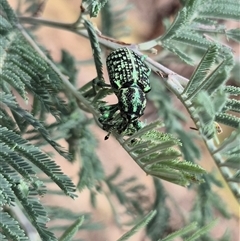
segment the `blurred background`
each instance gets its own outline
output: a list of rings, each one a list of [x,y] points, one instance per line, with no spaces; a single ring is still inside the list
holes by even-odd
[[[181,6],[179,0],[131,0],[132,8],[128,11],[126,21],[126,30],[129,34],[126,36],[120,36],[119,39],[128,43],[141,43],[152,39],[160,35],[164,32],[164,22],[166,18],[172,21]],[[81,86],[96,77],[96,71],[92,59],[92,53],[89,40],[69,32],[48,27],[43,26],[38,28],[35,33],[37,37],[37,41],[47,49],[54,60],[58,62],[61,58],[61,48],[69,51],[79,62],[78,86]],[[66,206],[76,212],[92,212],[92,221],[104,224],[104,228],[98,231],[82,232],[80,238],[89,241],[93,240],[100,241],[112,241],[117,239],[131,227],[119,226],[114,218],[111,207],[105,195],[98,194],[97,199],[97,206],[94,210],[89,203],[90,196],[88,190],[84,189],[79,195],[79,199],[73,200],[56,196],[44,197],[45,201],[51,205],[56,206]],[[103,140],[106,133],[93,124],[91,128],[94,132],[98,141],[98,147],[97,154],[102,161],[105,168],[105,172],[109,174],[113,172],[117,166],[122,166],[122,179],[135,175],[141,184],[146,185],[145,195],[149,197],[150,204],[154,199],[154,195],[152,178],[147,176],[135,163],[131,158],[112,137],[107,141]],[[68,23],[74,22],[79,16],[81,1],[75,0],[47,0],[45,9],[41,17],[50,20]],[[187,219],[191,206],[194,192],[182,187],[172,184],[163,181],[165,187],[171,194],[177,206],[174,207],[170,201],[172,231],[182,227],[182,218],[177,213],[175,208],[180,209],[183,216]],[[212,231],[212,236],[216,238],[221,237],[227,229],[232,233],[233,240],[239,240],[239,206],[225,184],[223,188],[215,190],[230,207],[229,212],[234,213],[234,218],[227,220],[221,220]],[[161,63],[181,75],[189,78],[194,68],[178,61],[174,62],[169,59],[162,59]],[[56,160],[66,174],[71,176],[76,184],[78,180],[79,164],[79,160],[71,164],[59,156]],[[198,142],[202,153],[202,159],[198,163],[208,171],[214,171],[217,178],[222,179],[215,165],[201,141]],[[149,103],[145,112],[148,121],[155,119],[155,108]],[[147,241],[148,239],[142,235],[144,231],[140,231],[130,240],[135,241]],[[229,42],[236,56],[239,58],[240,46],[233,42]],[[101,32],[107,31],[101,29],[101,18],[91,19]],[[231,129],[222,126],[223,132],[220,137],[221,140],[230,133]],[[185,112],[184,107],[173,97],[176,108],[181,112]],[[16,9],[20,0],[9,0],[10,4]],[[228,27],[237,28],[236,23],[232,22],[227,22]],[[193,125],[190,119],[185,127],[186,129]],[[104,66],[105,79],[108,78],[105,64]],[[121,213],[121,207],[119,204],[119,210],[116,201],[116,209]],[[114,101],[114,97],[110,97],[109,101]],[[62,146],[66,146],[66,142],[61,142]]]

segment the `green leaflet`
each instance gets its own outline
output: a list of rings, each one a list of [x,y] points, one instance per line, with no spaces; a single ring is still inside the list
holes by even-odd
[[[236,116],[226,113],[229,110],[236,112],[239,112],[239,101],[228,99],[228,94],[238,95],[238,88],[229,86],[227,87],[221,87],[227,80],[234,65],[233,56],[231,52],[224,48],[220,48],[220,46],[212,45],[205,54],[197,67],[182,94],[183,100],[188,107],[190,103],[187,101],[191,99],[193,108],[189,109],[190,112],[196,121],[199,121],[199,125],[203,134],[210,140],[216,132],[214,120],[215,121],[236,127],[238,126],[240,119]]]
[[[119,182],[118,179],[120,176],[122,170],[118,167],[112,174],[105,178],[105,182],[112,194],[115,195],[120,204],[124,206],[126,210],[126,213],[128,213],[132,215],[138,215],[142,216],[145,212],[143,207],[144,205],[148,205],[149,201],[147,196],[145,193],[145,186],[141,184],[139,184],[138,180],[136,177],[132,176],[123,180]],[[142,201],[140,204],[138,201],[140,198]],[[112,207],[113,211],[114,214],[115,212],[114,207]],[[115,219],[118,219],[118,216],[116,215]]]
[[[184,49],[180,48],[181,44],[180,46],[177,46],[176,42],[175,44],[175,40],[171,41],[169,41],[163,42],[162,46],[172,52],[176,54],[179,58],[185,62],[190,65],[194,65],[194,63],[193,59],[186,54],[184,50]]]
[[[240,87],[233,86],[227,85],[229,86],[224,86],[224,92],[229,93],[231,95],[235,96],[240,95]]]
[[[1,139],[0,170],[0,182],[4,184],[0,199],[3,205],[10,204],[16,200],[26,209],[25,215],[33,222],[41,236],[41,240],[56,240],[53,234],[46,229],[47,218],[61,217],[65,222],[70,220],[73,224],[63,237],[70,240],[81,224],[80,229],[92,229],[100,226],[86,222],[90,221],[89,214],[69,213],[68,209],[64,210],[57,207],[49,207],[48,216],[38,200],[39,195],[45,194],[46,190],[42,182],[36,179],[35,169],[44,169],[48,176],[53,178],[57,184],[66,184],[63,188],[68,195],[74,195],[74,186],[62,173],[58,166],[54,165],[51,158],[32,146],[24,143],[15,136],[25,135],[22,139],[32,140],[36,146],[43,146],[48,142],[64,155],[61,148],[55,141],[65,137],[73,156],[82,155],[82,168],[79,174],[80,179],[79,184],[80,189],[87,186],[90,190],[93,206],[96,201],[98,192],[105,193],[104,188],[107,184],[107,198],[118,222],[118,213],[110,199],[112,195],[125,207],[128,214],[143,214],[146,206],[141,206],[148,197],[144,196],[144,185],[129,185],[137,179],[132,176],[121,182],[113,183],[118,175],[118,170],[109,177],[105,177],[101,163],[95,153],[96,143],[92,132],[87,126],[90,119],[81,120],[85,113],[79,110],[90,111],[76,100],[76,95],[63,89],[58,77],[50,67],[41,62],[41,58],[37,60],[37,53],[33,52],[15,26],[17,22],[6,1],[1,1],[2,26],[0,22],[0,33],[5,36],[0,44],[0,53],[5,53],[4,72],[1,77],[1,87],[4,92],[2,102],[6,108],[0,110],[0,124],[9,130],[13,130],[13,136],[8,136],[5,132]],[[183,113],[169,104],[170,94],[167,90],[159,91],[154,85],[155,95],[151,95],[158,112],[162,114],[167,128],[164,131],[178,134],[176,139],[173,135],[163,133],[152,129],[162,127],[161,123],[153,123],[146,126],[137,133],[129,138],[116,135],[118,140],[141,168],[148,174],[159,177],[154,180],[156,197],[153,209],[157,209],[157,213],[148,225],[150,236],[154,241],[162,237],[165,241],[183,234],[186,240],[196,240],[204,233],[203,240],[212,238],[205,233],[210,229],[206,225],[214,215],[212,211],[215,207],[222,215],[225,210],[225,205],[218,201],[219,197],[209,195],[212,191],[203,169],[193,163],[200,152],[195,145],[193,136],[197,136],[199,132],[184,129],[181,122],[186,119]],[[227,3],[230,7],[225,7],[226,3],[222,1],[191,0],[183,1],[186,5],[176,19],[163,39],[158,39],[158,43],[174,53],[187,63],[193,64],[204,50],[208,51],[207,56],[197,68],[189,83],[184,95],[176,94],[188,110],[207,146],[213,140],[209,140],[214,134],[214,123],[218,121],[235,127],[239,127],[239,118],[233,115],[239,111],[239,101],[230,99],[229,95],[239,97],[239,87],[223,87],[229,76],[233,61],[231,54],[221,52],[222,46],[215,50],[211,49],[218,34],[232,35],[237,41],[239,32],[229,31],[212,19],[231,17],[236,19],[237,9],[232,0]],[[164,238],[171,228],[169,224],[169,214],[166,197],[170,199],[171,189],[165,191],[160,183],[160,179],[183,185],[201,183],[203,174],[206,185],[191,185],[197,192],[196,198],[202,198],[194,210],[199,211],[195,217],[200,227],[196,227],[195,222],[188,226],[182,219],[184,228]],[[221,172],[234,194],[239,197],[239,191],[231,187],[239,180],[238,160],[239,149],[234,142],[238,141],[237,137],[224,146],[220,146],[217,150],[213,144],[209,149]],[[96,94],[93,81],[86,84],[80,91],[83,96],[89,103],[88,107],[93,107],[97,118],[99,108],[106,104],[102,99],[113,91],[104,87]],[[84,26],[88,28],[98,75],[98,79],[102,79],[102,67],[100,55],[101,51],[97,47],[97,41],[92,26]],[[57,65],[64,75],[69,75],[71,84],[76,81],[75,61],[68,59],[68,55],[63,53],[63,63],[67,57],[66,64],[62,63]],[[14,88],[27,103],[29,95],[34,96],[33,108],[30,114],[17,104],[10,92]],[[84,14],[97,15],[106,1],[87,0],[83,2]],[[0,236],[4,240],[15,240],[24,239],[24,235],[18,234],[15,227],[10,229],[15,222],[4,219],[8,226]],[[124,235],[121,240],[129,238],[142,224],[146,224],[145,220]],[[44,123],[48,112],[58,120],[46,126]],[[117,23],[113,28],[121,26],[118,14],[110,13]],[[55,231],[61,233],[66,229],[67,225],[55,227]],[[58,95],[60,91],[68,101],[67,107]],[[184,154],[187,161],[180,161],[181,154],[180,149]],[[32,4],[30,0],[26,0],[32,8],[36,4]],[[180,209],[180,204],[176,203],[176,211]],[[49,192],[59,196],[59,191]],[[221,157],[226,158],[226,162],[222,163]],[[228,169],[234,174],[229,177]],[[207,4],[213,4],[205,11]],[[29,123],[36,129],[29,129]],[[6,47],[10,47],[9,57]],[[214,4],[219,8],[215,12]],[[75,224],[72,219],[78,219]],[[13,236],[8,235],[12,230]],[[111,4],[118,4],[115,0]],[[83,220],[83,215],[86,221],[82,224]],[[230,114],[229,110],[235,112]],[[8,140],[3,138],[7,136]]]
[[[60,168],[49,156],[44,153],[38,148],[32,145],[28,142],[12,131],[11,131],[4,127],[0,127],[0,133],[1,141],[6,145],[9,151],[2,149],[3,155],[10,153],[11,148],[19,155],[23,158],[28,160],[40,169],[47,175],[64,191],[66,195],[68,195],[73,198],[77,195],[74,194],[75,190],[75,187],[71,180],[61,172]],[[25,173],[21,169],[21,162],[15,163],[13,162],[17,160],[11,159],[9,162],[20,173],[25,177]],[[22,165],[24,165],[27,172],[26,178],[31,179],[30,174],[35,174],[27,163],[26,165],[22,159]],[[16,159],[19,161],[20,158]]]
[[[200,88],[204,88],[204,82],[210,74],[210,72],[211,68],[216,61],[218,56],[218,52],[219,48],[215,45],[211,45],[213,46],[210,46],[201,60],[199,64],[189,80],[188,84],[185,88],[183,94],[186,94],[188,97],[188,99],[194,98],[192,97],[202,89]]]
[[[180,148],[184,156],[184,159],[190,162],[200,158],[200,152],[196,144],[192,140],[196,138],[196,134],[191,132],[187,132],[182,129],[180,122],[185,122],[185,116],[175,108],[173,103],[171,103],[171,97],[162,83],[156,79],[152,79],[151,83],[152,87],[151,94],[152,95],[148,94],[148,99],[152,101],[157,111],[158,116],[163,119],[163,121],[166,127],[166,131],[172,133],[176,133],[177,136],[181,141],[185,145],[181,145]]]
[[[148,237],[152,240],[156,240],[160,237],[163,237],[164,234],[169,227],[170,211],[169,207],[166,206],[166,204],[168,196],[167,191],[160,180],[156,178],[153,178],[154,185],[155,189],[155,200],[152,208],[158,212],[148,224],[146,228],[146,232]]]
[[[236,29],[233,29],[226,31],[226,34],[228,38],[234,40],[238,42],[240,42],[240,28]]]
[[[10,94],[7,94],[3,92],[0,101],[2,103],[3,107],[4,105],[8,107],[13,113],[20,117],[20,119],[23,123],[23,120],[29,124],[31,124],[43,137],[48,143],[52,145],[55,150],[61,155],[65,157],[67,159],[71,159],[71,157],[59,144],[52,140],[48,132],[41,122],[34,117],[27,111],[21,108],[15,100],[15,97]]]
[[[91,45],[93,53],[94,60],[96,68],[98,80],[99,81],[101,82],[102,80],[104,83],[103,70],[103,66],[101,60],[101,50],[99,45],[97,36],[92,24],[91,23],[90,21],[86,20],[85,19],[84,24],[88,32],[89,38]]]
[[[162,239],[157,240],[160,241],[171,241],[175,239],[177,237],[185,235],[188,233],[190,233],[195,229],[197,228],[197,224],[198,223],[194,222],[185,227],[170,234],[166,237]]]
[[[204,226],[203,226],[195,231],[193,235],[192,235],[187,239],[185,240],[188,241],[192,241],[196,240],[200,237],[206,234],[207,233],[216,225],[217,221],[218,220],[213,220],[213,221],[209,223]]]
[[[29,240],[28,237],[26,237],[24,232],[19,225],[17,221],[10,216],[7,212],[2,212],[1,210],[1,215],[0,224],[1,230],[5,235],[5,237],[1,234],[0,235],[1,240],[11,240],[17,241],[24,240]],[[6,237],[6,239],[4,238]]]
[[[120,37],[128,35],[130,31],[128,27],[126,26],[125,25],[125,17],[127,13],[128,13],[132,6],[132,4],[126,0],[122,0],[121,2],[117,0],[110,0],[112,1],[107,1],[103,8],[101,10],[101,30],[102,34],[107,36],[109,37],[113,37],[120,38]]]
[[[0,181],[1,185],[0,190],[0,206],[7,205],[5,204],[11,205],[13,204],[15,200],[15,196],[13,190],[12,192],[11,185],[12,185],[0,172]]]
[[[20,137],[20,136],[4,127],[0,127],[0,141],[1,139],[0,157],[1,169],[0,167],[2,188],[4,188],[4,195],[0,197],[1,202],[2,204],[6,203],[10,205],[16,204],[16,200],[19,200],[28,215],[33,221],[33,225],[38,231],[40,236],[45,240],[56,240],[53,234],[47,230],[46,225],[48,218],[47,214],[42,205],[38,199],[39,195],[43,195],[46,192],[44,184],[36,178],[36,174],[33,170],[32,165],[36,166],[52,179],[64,192],[71,197],[75,197],[75,187],[69,178],[62,173],[59,166],[57,166],[49,156],[42,152],[39,148],[35,147]],[[21,236],[19,233],[17,239],[14,238],[8,229],[8,224],[4,228],[4,234],[8,235],[14,240],[18,240]],[[14,229],[17,229],[16,224]]]
[[[38,102],[39,107],[50,113],[58,120],[60,119],[61,111],[66,110],[65,108],[64,101],[58,96],[60,91],[62,88],[62,81],[58,75],[47,63],[30,45],[25,39],[17,27],[17,22],[16,18],[12,17],[14,14],[5,0],[1,4],[1,9],[4,13],[2,16],[0,23],[0,31],[1,35],[0,48],[1,57],[0,64],[0,85],[2,90],[8,93],[10,92],[12,88],[16,90],[21,97],[28,103],[29,95],[33,95]]]
[[[157,121],[144,127],[136,133],[121,143],[125,149],[129,152],[130,155],[136,162],[146,173],[155,177],[169,181],[179,185],[186,186],[193,182],[201,183],[201,179],[200,177],[205,171],[199,166],[190,162],[182,161],[179,160],[179,153],[173,149],[177,145],[181,145],[178,139],[167,133],[164,134],[158,131],[155,131],[154,128],[161,126],[161,122]]]
[[[84,13],[89,13],[90,17],[97,17],[100,11],[104,6],[108,0],[83,0],[82,2],[84,9]]]
[[[16,187],[14,190],[16,196],[21,203],[28,216],[33,220],[33,224],[34,226],[37,230],[40,236],[43,240],[50,241],[57,241],[57,240],[52,232],[51,232],[47,229],[46,224],[49,220],[49,219],[46,212],[44,208],[40,202],[36,197],[35,195],[35,191],[29,191],[28,195],[26,195],[22,192],[20,188]]]
[[[17,22],[13,16],[14,14],[5,0],[1,4],[1,10],[5,11],[2,17],[3,21],[0,21],[1,37],[0,45],[1,51],[0,72],[1,102],[12,111],[14,120],[6,113],[6,109],[0,109],[3,117],[1,121],[2,124],[9,125],[9,123],[16,128],[16,125],[23,133],[29,125],[31,125],[42,134],[42,135],[59,153],[67,158],[71,157],[55,142],[51,139],[42,123],[31,115],[31,114],[20,107],[14,100],[15,97],[9,92],[14,88],[25,101],[27,103],[30,94],[34,96],[34,115],[38,114],[40,110],[50,113],[58,120],[60,120],[60,115],[66,110],[64,102],[58,95],[62,87],[62,82],[58,75],[53,71],[43,58],[37,54],[29,44],[25,40],[16,26]],[[6,118],[11,121],[12,122],[7,121]]]
[[[81,225],[83,224],[84,220],[84,216],[82,216],[76,220],[64,233],[59,240],[60,241],[71,241],[74,236],[77,232]]]
[[[147,225],[152,219],[156,214],[157,213],[155,209],[154,211],[150,211],[147,215],[145,215],[141,221],[136,224],[133,228],[126,233],[120,238],[116,241],[123,241],[127,240],[132,236],[141,228]]]
[[[240,101],[238,100],[232,99],[228,99],[225,106],[226,110],[229,111],[238,112],[239,114],[240,110]]]
[[[238,128],[240,124],[240,118],[231,114],[224,113],[220,113],[216,115],[215,120],[220,123],[230,126],[234,128]]]
[[[89,189],[93,188],[99,181],[103,180],[105,175],[104,172],[103,166],[95,152],[96,144],[96,139],[92,135],[89,128],[86,126],[82,126],[81,133],[81,139],[79,139],[77,143],[80,147],[80,153],[82,160],[82,167],[79,173],[79,181],[77,185],[78,190],[82,191],[81,190],[87,187]]]
[[[178,55],[182,60],[191,65],[194,63],[193,58],[184,53],[183,46],[188,47],[190,46],[195,48],[202,49],[206,49],[212,45],[213,40],[212,42],[211,38],[215,39],[214,35],[211,34],[224,34],[228,37],[233,39],[239,42],[239,29],[226,31],[224,26],[221,28],[216,28],[217,23],[211,19],[230,19],[239,20],[240,14],[238,3],[234,0],[227,1],[221,0],[222,1],[214,0],[209,1],[205,0],[189,0],[185,5],[178,13],[173,22],[167,31],[161,36],[156,39],[157,43]],[[203,35],[206,34],[210,34],[210,38]]]
[[[16,24],[18,22],[16,17],[13,11],[10,6],[6,0],[2,0],[0,3],[0,8],[3,12],[2,11],[1,16],[3,16],[3,18],[1,18],[1,22],[3,21],[4,24],[2,25],[6,25],[5,17],[6,18],[8,22],[12,25]],[[0,30],[2,29],[1,27]]]
[[[184,46],[185,44],[185,47],[189,46],[197,48],[206,50],[209,46],[210,45],[208,41],[199,33],[194,31],[190,28],[183,34],[180,34],[176,35],[176,36],[172,42],[178,45],[182,44]]]
[[[205,2],[204,8],[201,12],[201,15],[207,17],[219,19],[231,19],[239,21],[240,14],[239,9],[239,5],[237,1],[233,0],[231,0],[227,2],[223,0],[216,0],[208,1],[204,0],[203,2]]]

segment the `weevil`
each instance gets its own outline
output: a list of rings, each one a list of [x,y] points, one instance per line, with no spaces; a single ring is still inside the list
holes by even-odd
[[[120,48],[115,50],[111,52],[106,61],[107,67],[108,72],[111,85],[116,94],[121,88],[126,88],[134,84],[139,86],[144,93],[150,92],[151,88],[149,78],[151,70],[144,62],[142,58],[133,51],[128,48],[124,47],[125,48]]]
[[[118,134],[131,135],[142,128],[142,123],[137,119],[142,116],[146,107],[147,102],[145,94],[151,90],[149,79],[151,69],[144,63],[142,58],[133,51],[127,48],[121,48],[113,51],[107,58],[106,62],[111,86],[118,99],[118,103],[100,108],[101,115],[98,121],[103,124],[103,129],[109,132],[105,139],[106,141],[113,129],[117,131]],[[115,114],[119,111],[119,115]]]

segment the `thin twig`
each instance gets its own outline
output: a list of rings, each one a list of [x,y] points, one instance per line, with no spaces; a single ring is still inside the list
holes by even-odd
[[[189,80],[186,78],[176,73],[164,66],[158,63],[150,58],[145,56],[145,55],[136,49],[139,48],[135,44],[136,48],[132,48],[139,56],[144,57],[146,62],[152,67],[153,71],[163,72],[165,75],[169,77],[167,82],[167,86],[172,90],[174,90],[175,94],[180,95],[183,90],[183,86],[186,86]],[[79,24],[75,24],[80,22],[77,21],[69,24],[65,23],[61,23],[47,20],[39,18],[25,17],[19,17],[20,22],[38,25],[39,24],[51,27],[58,28],[65,30],[70,31],[87,38],[88,36],[87,30],[83,29],[83,27]],[[116,49],[122,47],[123,47],[123,45],[131,47],[132,44],[120,42],[111,38],[104,36],[98,31],[96,31],[98,36],[98,40],[100,44],[111,49]]]

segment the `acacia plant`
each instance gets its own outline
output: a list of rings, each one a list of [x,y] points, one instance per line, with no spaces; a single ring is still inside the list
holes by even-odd
[[[0,76],[1,86],[0,127],[0,202],[1,206],[0,233],[0,240],[80,240],[82,230],[92,228],[100,228],[98,224],[91,222],[90,213],[74,213],[62,207],[50,207],[41,200],[43,195],[66,195],[74,199],[84,189],[90,189],[92,207],[96,205],[96,195],[107,187],[111,196],[115,196],[135,223],[119,240],[131,239],[135,232],[144,227],[146,235],[150,240],[173,240],[177,237],[181,237],[185,240],[214,240],[208,232],[216,223],[214,213],[215,209],[225,218],[230,218],[223,203],[212,187],[221,185],[214,175],[205,171],[197,162],[201,155],[199,146],[195,144],[195,138],[202,139],[212,159],[235,198],[239,201],[239,161],[240,147],[239,143],[240,103],[238,99],[240,94],[239,78],[233,70],[239,65],[226,41],[240,41],[240,29],[227,29],[224,24],[227,20],[240,21],[239,3],[235,0],[181,0],[182,5],[175,17],[174,21],[166,21],[166,29],[163,35],[144,43],[134,44],[119,42],[115,34],[117,29],[121,28],[128,9],[128,2],[122,1],[121,8],[116,8],[117,0],[83,0],[79,10],[79,18],[73,23],[62,23],[36,17],[44,8],[44,1],[19,1],[19,7],[15,12],[6,0],[0,0],[0,49]],[[67,51],[62,50],[61,62],[55,62],[47,52],[48,46],[40,46],[34,35],[34,30],[40,25],[66,30],[85,37],[90,41],[97,75],[93,80],[85,80],[86,84],[77,89],[77,73],[81,66]],[[115,138],[122,147],[145,173],[153,178],[156,199],[146,207],[147,198],[144,194],[144,187],[134,176],[116,184],[116,179],[121,173],[120,167],[110,175],[105,173],[102,163],[96,153],[97,143],[89,125],[96,125],[106,131],[106,138]],[[196,192],[191,212],[180,230],[172,230],[169,221],[169,209],[166,202],[170,197],[161,180],[187,187]],[[187,79],[161,64],[161,52],[154,56],[159,62],[148,56],[159,45],[164,51],[164,58],[170,57],[178,61],[196,67],[191,76]],[[54,159],[59,155],[71,162],[81,159],[78,184],[74,185],[71,179],[62,172]],[[197,130],[186,130],[182,127],[185,118],[179,113],[171,100],[174,96],[184,105]],[[158,116],[157,120],[150,122],[144,121],[144,109],[147,101],[152,103]],[[217,142],[221,124],[233,127],[232,132],[222,143]],[[46,227],[49,220],[70,220],[73,224],[57,227],[52,225]],[[102,22],[101,33],[90,21],[100,13]],[[115,105],[109,105],[105,99],[106,95],[116,95],[119,102]],[[49,190],[48,182],[57,184],[62,192]],[[102,73],[106,58],[110,83]],[[68,150],[63,148],[58,141],[64,138],[69,145]],[[46,152],[46,145],[53,147],[55,154]],[[227,233],[220,240],[230,240],[231,236]],[[50,124],[46,120],[51,115],[55,120]],[[29,231],[29,227],[33,228],[35,236]],[[232,85],[226,84],[230,77]]]

